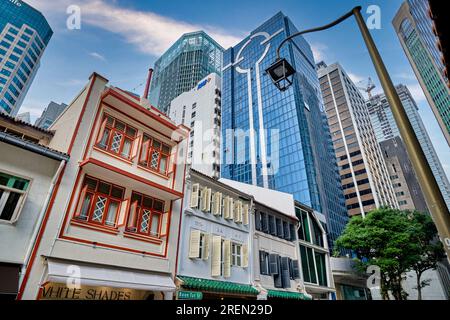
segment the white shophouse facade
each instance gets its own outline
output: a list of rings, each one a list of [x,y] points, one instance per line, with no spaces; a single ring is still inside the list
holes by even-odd
[[[183,126],[177,126],[153,107],[141,105],[139,99],[117,88],[108,85],[108,80],[94,73],[87,84],[51,127],[55,132],[49,146],[66,153],[71,157],[57,182],[56,192],[44,214],[43,224],[31,253],[31,258],[22,278],[18,299],[172,299],[175,289],[174,278],[180,216],[184,185],[185,163],[182,159],[186,154],[189,130]],[[67,280],[72,281],[78,286],[67,287]]]
[[[18,292],[19,282],[21,269],[26,265],[31,248],[41,224],[43,214],[47,206],[62,168],[69,157],[67,155],[48,148],[48,143],[52,137],[52,133],[22,122],[4,114],[0,114],[0,298],[15,298]]]
[[[182,228],[179,248],[177,277],[179,281],[179,291],[200,291],[205,299],[218,299],[230,297],[256,299],[258,292],[252,285],[253,256],[252,247],[252,230],[251,223],[252,219],[253,197],[203,174],[193,169],[187,174],[182,219]],[[203,289],[198,288],[202,282]]]

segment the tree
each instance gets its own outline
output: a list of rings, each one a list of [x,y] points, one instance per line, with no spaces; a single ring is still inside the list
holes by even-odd
[[[407,295],[402,286],[405,273],[413,269],[417,273],[420,285],[420,277],[424,271],[436,266],[436,262],[432,262],[439,257],[438,252],[443,249],[440,243],[431,241],[436,235],[436,230],[430,217],[422,213],[385,208],[381,208],[368,213],[364,219],[358,216],[351,219],[344,232],[336,242],[337,248],[352,250],[355,254],[360,268],[366,268],[370,265],[377,265],[380,269],[381,275],[381,292],[383,299],[389,299],[389,291],[396,300],[405,300]]]

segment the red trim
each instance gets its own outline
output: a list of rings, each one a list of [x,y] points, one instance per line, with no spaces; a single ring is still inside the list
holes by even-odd
[[[76,126],[71,139],[67,153],[70,155],[76,138],[78,133],[79,128],[81,124],[86,108],[89,101],[92,90],[97,77],[97,74],[94,73],[89,87],[87,95],[80,113]]]
[[[119,230],[115,228],[107,228],[107,227],[96,224],[90,223],[86,221],[72,218],[70,224],[75,226],[89,229],[110,234],[117,235],[119,232]]]
[[[109,88],[103,93],[102,97],[102,101],[106,96],[110,95],[125,103],[126,103],[135,108],[135,109],[156,120],[162,124],[173,130],[179,129],[178,128],[178,126],[167,120],[154,114],[154,113],[146,109],[139,104],[134,101],[130,100],[127,101],[127,100],[124,96],[113,89]]]
[[[43,218],[42,224],[39,230],[39,232],[32,250],[28,264],[28,266],[26,269],[25,274],[23,279],[17,296],[17,300],[21,300],[33,266],[37,253],[40,244],[52,209],[54,204],[55,199],[61,183],[62,178],[66,168],[67,162],[62,169],[54,189],[51,196],[47,209]]]
[[[181,198],[183,198],[183,192],[179,192],[149,180],[131,173],[115,167],[103,162],[96,159],[91,158],[84,161],[80,164],[80,167],[82,167],[89,163],[91,163],[98,166],[114,172],[130,178],[131,179],[136,180],[140,182],[159,189],[172,194]]]
[[[173,138],[151,127],[143,122],[127,114],[115,107],[103,101],[102,100],[102,104],[109,108],[110,108],[119,113],[140,124],[150,130],[162,136],[171,141],[176,142],[178,142],[171,139]]]
[[[131,239],[147,242],[156,244],[160,244],[159,245],[163,243],[163,240],[152,237],[140,235],[138,235],[134,233],[125,231],[123,234],[124,237],[129,238],[133,238]],[[166,246],[167,248],[167,245]]]
[[[178,237],[176,253],[175,262],[175,267],[174,274],[176,275],[178,271],[178,269],[177,271],[178,266],[180,243],[180,239],[182,222],[183,214],[182,216],[183,211],[184,199],[184,195],[182,201],[181,199],[180,209],[180,213],[178,231]],[[185,185],[186,181],[185,176],[186,178],[186,171],[187,167],[185,163],[184,167],[183,182],[182,189],[184,194],[185,189]],[[187,148],[186,147],[186,151],[185,155],[187,158]],[[174,178],[175,180],[175,176],[174,174]]]
[[[146,167],[142,165],[138,164],[137,167],[138,168],[145,171],[156,175],[162,178],[169,180],[169,174],[165,175],[160,173],[161,172],[155,171]]]
[[[88,244],[96,246],[109,248],[136,253],[141,254],[165,258],[167,256],[160,254],[152,253],[124,247],[100,243],[93,241],[75,238],[73,237],[63,236],[59,238],[61,239],[76,242]]]
[[[94,150],[98,152],[100,152],[107,155],[112,157],[129,165],[132,165],[133,163],[133,161],[122,157],[107,150],[102,149],[99,147],[95,145],[91,148]]]
[[[135,96],[128,92],[120,88],[116,87],[114,88],[117,89],[128,96],[138,101],[140,101],[139,97]]]

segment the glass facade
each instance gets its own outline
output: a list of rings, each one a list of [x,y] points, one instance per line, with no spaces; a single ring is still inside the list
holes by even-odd
[[[294,85],[282,93],[275,87],[265,71],[275,60],[277,47],[284,38],[297,31],[290,20],[280,12],[256,29],[244,40],[224,53],[222,92],[222,156],[221,177],[293,194],[295,199],[325,214],[332,244],[342,231],[348,219],[330,134],[320,95],[320,90],[313,55],[309,45],[303,38],[297,38],[282,48],[281,55],[289,61],[297,71],[294,78]]]
[[[215,73],[221,75],[223,48],[203,31],[185,34],[155,62],[154,71],[150,91],[150,102],[163,112],[167,113],[171,101],[183,93],[189,91],[195,87],[197,83],[211,73]]]
[[[39,61],[53,33],[51,28],[42,14],[27,4],[19,0],[0,0],[0,111],[13,116],[17,115],[19,109],[39,67]]]
[[[398,34],[401,43],[426,95],[429,103],[450,146],[450,90],[446,84],[446,77],[444,73],[444,66],[440,58],[440,54],[436,46],[436,37],[433,33],[432,28],[432,22],[428,15],[429,6],[428,1],[420,0],[409,0],[403,4],[400,10],[394,20],[394,25]]]
[[[403,106],[407,114],[413,128],[439,186],[448,207],[450,208],[450,184],[443,168],[420,116],[418,111],[418,107],[407,87],[403,85],[397,85],[396,88]],[[369,112],[371,115],[371,121],[375,130],[378,143],[386,141],[395,137],[400,137],[400,133],[394,118],[389,104],[385,95],[381,94],[372,97],[368,104]]]

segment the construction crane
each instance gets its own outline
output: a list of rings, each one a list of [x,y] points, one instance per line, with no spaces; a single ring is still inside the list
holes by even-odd
[[[362,90],[368,94],[368,98],[371,99],[372,97],[372,92],[376,87],[375,83],[372,80],[370,76],[367,81],[367,82],[364,80],[358,82],[357,85],[358,90],[359,89]],[[358,85],[362,85],[360,86],[358,86]]]

